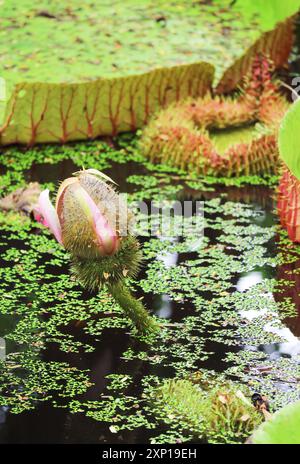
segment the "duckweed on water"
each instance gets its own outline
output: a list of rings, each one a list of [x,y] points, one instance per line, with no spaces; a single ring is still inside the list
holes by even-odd
[[[204,216],[195,217],[180,237],[179,229],[174,238],[160,239],[159,234],[143,241],[144,268],[137,281],[131,283],[148,308],[162,318],[171,318],[150,348],[138,337],[128,337],[129,323],[105,289],[98,294],[86,294],[69,275],[69,258],[47,231],[24,216],[0,213],[1,236],[0,303],[0,335],[5,337],[8,357],[0,366],[0,404],[9,406],[10,412],[17,413],[36,408],[43,402],[98,421],[101,430],[119,435],[122,430],[144,430],[149,442],[189,441],[195,436],[191,424],[182,426],[182,417],[166,410],[174,399],[173,394],[164,398],[160,413],[151,398],[155,397],[158,388],[165,388],[167,393],[171,379],[163,383],[163,378],[189,379],[192,374],[204,368],[220,370],[238,385],[245,384],[251,392],[258,391],[267,395],[274,410],[300,396],[299,352],[282,357],[280,353],[297,328],[297,262],[300,258],[300,247],[292,246],[284,233],[279,233],[271,213],[260,206],[265,186],[257,186],[257,197],[243,188],[238,189],[238,200],[232,202],[230,190],[204,178],[188,186],[187,174],[161,166],[155,167],[144,161],[136,150],[135,141],[126,137],[118,139],[119,149],[102,142],[20,151],[10,147],[1,157],[1,163],[11,167],[0,178],[5,194],[43,174],[40,182],[53,190],[58,176],[65,177],[83,165],[120,174],[120,189],[130,192],[130,200],[143,199],[159,200],[166,196],[170,199],[190,197],[204,200]],[[209,441],[232,441],[232,433],[222,429],[222,434],[209,437]],[[200,232],[197,241],[189,232],[194,225]],[[104,385],[99,385],[99,376]]]
[[[1,154],[0,163],[0,184],[4,194],[8,193],[19,187],[24,187],[32,175],[43,165],[55,166],[62,162],[60,169],[50,169],[53,174],[48,181],[37,179],[49,187],[54,187],[58,177],[63,176],[60,171],[65,168],[81,168],[85,166],[92,166],[96,169],[101,170],[108,169],[115,162],[122,164],[133,162],[141,163],[145,170],[145,177],[133,175],[126,180],[132,184],[143,185],[145,194],[149,187],[159,187],[162,182],[168,184],[184,179],[188,186],[197,190],[211,189],[216,182],[221,185],[241,187],[247,185],[276,185],[278,177],[267,175],[263,177],[253,176],[243,176],[239,178],[219,178],[200,176],[192,173],[188,173],[176,168],[164,165],[154,165],[141,155],[137,146],[138,137],[131,134],[119,135],[117,142],[117,148],[113,145],[114,141],[106,142],[99,141],[62,145],[47,145],[42,148],[36,147],[29,149],[19,148],[8,148]],[[149,175],[149,171],[155,174],[153,176]],[[42,178],[46,175],[40,172]]]

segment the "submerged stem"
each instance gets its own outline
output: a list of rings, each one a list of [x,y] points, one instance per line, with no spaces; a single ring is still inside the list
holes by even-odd
[[[124,311],[125,315],[129,317],[132,321],[136,327],[138,331],[142,334],[149,334],[157,332],[159,328],[158,324],[155,320],[147,311],[141,302],[141,301],[136,299],[131,293],[127,286],[124,283],[120,282],[112,285],[108,285],[108,289],[114,298]]]

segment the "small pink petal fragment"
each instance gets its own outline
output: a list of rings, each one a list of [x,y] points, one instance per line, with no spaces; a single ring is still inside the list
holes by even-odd
[[[40,209],[38,205],[35,205],[33,208],[32,212],[33,214],[34,219],[38,222],[44,225],[45,225],[44,222],[43,218],[41,214]]]
[[[47,189],[42,191],[39,197],[38,204],[38,212],[41,217],[39,221],[44,225],[51,230],[57,241],[62,244],[62,234],[58,216],[56,211],[50,200],[49,195],[49,190]]]

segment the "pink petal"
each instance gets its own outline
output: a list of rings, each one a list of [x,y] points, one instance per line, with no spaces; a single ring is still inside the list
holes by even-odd
[[[109,255],[114,254],[117,250],[119,243],[119,238],[117,234],[110,225],[106,218],[101,212],[93,200],[83,187],[82,188],[80,185],[76,186],[75,194],[77,198],[80,202],[87,216],[92,224],[97,237],[100,251],[102,255]]]
[[[66,190],[68,186],[72,185],[74,183],[78,183],[78,179],[76,178],[66,178],[61,184],[58,190],[56,198],[56,202],[55,207],[59,215],[60,203],[64,202],[63,201],[63,195]]]
[[[119,243],[119,238],[113,230],[106,219],[104,217],[98,209],[100,215],[97,216],[95,223],[95,228],[97,236],[99,241],[102,245],[105,250],[106,254],[109,255],[113,254],[117,251]]]
[[[62,234],[58,216],[56,211],[50,200],[49,195],[49,190],[47,189],[42,191],[39,197],[38,204],[38,211],[43,218],[40,222],[51,230],[57,241],[62,244]]]

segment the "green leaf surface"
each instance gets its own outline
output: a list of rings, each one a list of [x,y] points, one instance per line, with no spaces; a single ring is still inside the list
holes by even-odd
[[[278,142],[279,146],[279,150],[280,156],[291,171],[299,180],[300,178],[300,108],[300,99],[292,105],[286,113],[281,124]]]
[[[244,18],[243,9],[230,7],[230,0],[205,1],[177,0],[170,2],[166,0],[61,0],[55,0],[7,0],[0,5],[0,74],[7,82],[10,88],[23,81],[30,82],[81,82],[102,77],[117,77],[145,72],[158,67],[203,61],[215,62],[220,70],[220,74],[258,38],[262,30],[251,10]]]
[[[300,401],[288,405],[276,412],[272,418],[261,425],[253,435],[253,443],[258,444],[300,444]]]
[[[282,21],[289,16],[291,16],[297,12],[300,7],[300,0],[253,0],[238,0],[236,4],[236,8],[240,9],[245,18],[253,19],[254,16],[262,29],[266,31],[272,29],[276,23]]]

